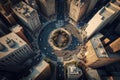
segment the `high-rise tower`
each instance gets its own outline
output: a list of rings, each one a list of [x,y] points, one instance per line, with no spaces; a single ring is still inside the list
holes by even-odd
[[[12,9],[16,15],[19,19],[26,27],[27,28],[31,31],[34,32],[38,29],[39,29],[41,24],[38,13],[37,12],[37,11],[22,1],[20,2],[13,7]]]

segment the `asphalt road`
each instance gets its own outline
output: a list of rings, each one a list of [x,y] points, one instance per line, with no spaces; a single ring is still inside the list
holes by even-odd
[[[57,72],[56,76],[57,80],[64,80],[64,67],[62,63],[61,62],[57,62]]]
[[[64,9],[65,5],[65,0],[56,0],[56,6],[57,16],[57,20],[64,20],[64,11],[65,13]]]

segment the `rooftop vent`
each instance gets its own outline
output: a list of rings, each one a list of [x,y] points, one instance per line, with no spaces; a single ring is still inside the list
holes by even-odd
[[[13,48],[16,44],[14,40],[7,38],[6,42],[10,48]]]

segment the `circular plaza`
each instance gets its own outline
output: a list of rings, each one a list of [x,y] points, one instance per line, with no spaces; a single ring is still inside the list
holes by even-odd
[[[65,60],[70,60],[72,56],[78,54],[79,50],[80,52],[81,46],[80,48],[81,42],[81,37],[79,32],[77,28],[72,25],[73,24],[65,23],[65,24],[61,26],[57,26],[58,21],[57,23],[57,21],[54,21],[50,23],[45,26],[44,27],[40,32],[39,34],[38,41],[39,48],[42,54],[46,56],[46,57],[51,59],[52,60],[56,61],[58,57],[62,57],[64,61]]]

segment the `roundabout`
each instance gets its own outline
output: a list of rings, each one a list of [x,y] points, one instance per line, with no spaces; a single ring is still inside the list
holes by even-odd
[[[48,24],[41,30],[39,34],[38,41],[39,48],[42,54],[46,56],[48,58],[54,61],[58,61],[57,60],[58,57],[62,57],[64,61],[66,60],[70,60],[71,58],[74,54],[78,54],[79,50],[80,52],[81,46],[80,48],[81,41],[81,37],[77,28],[70,24],[66,22],[63,26],[58,27],[56,24],[59,22],[56,21],[54,21]]]

